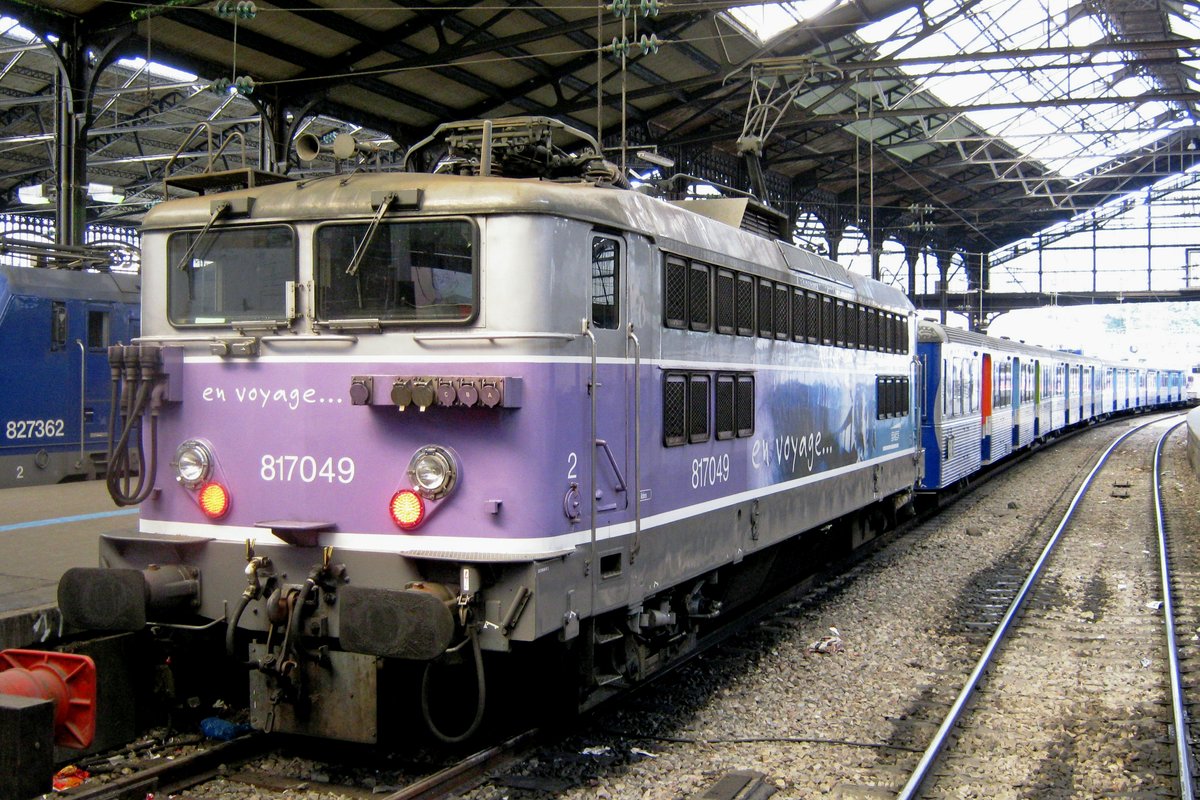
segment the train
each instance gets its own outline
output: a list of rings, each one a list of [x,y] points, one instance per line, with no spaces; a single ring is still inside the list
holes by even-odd
[[[950,483],[966,452],[978,466],[980,392],[999,392],[1031,362],[1052,370],[1097,362],[1050,351],[1000,356],[1021,346],[921,323],[905,294],[774,237],[771,210],[748,198],[668,200],[630,188],[588,135],[543,117],[446,124],[409,152],[402,172],[355,172],[170,200],[151,209],[143,224],[142,334],[108,354],[121,401],[112,448],[145,469],[109,481],[116,502],[141,505],[137,528],[100,537],[100,567],[68,570],[59,584],[59,604],[67,623],[79,629],[198,640],[190,655],[202,665],[221,655],[245,671],[251,724],[263,730],[370,743],[396,725],[456,744],[481,730],[492,674],[527,682],[506,694],[527,708],[560,702],[585,709],[692,653],[705,635],[770,582],[795,575],[812,537],[845,531],[850,544],[865,542],[911,508],[917,496]],[[1093,416],[1173,404],[1183,382],[1168,370],[1166,391],[1128,394],[1118,410],[1109,393],[1087,406]],[[1032,430],[1041,440],[1082,421],[1072,395],[1050,408],[1068,407]],[[989,460],[1010,444],[1005,420],[991,403]],[[975,417],[970,433],[958,431],[946,407]],[[942,363],[964,367],[949,395]]]
[[[51,483],[73,478],[94,478],[106,471],[111,399],[108,348],[113,344],[130,341],[138,335],[140,322],[139,275],[106,271],[0,265],[0,358],[4,361],[12,390],[0,394],[0,489]]]
[[[921,442],[926,460],[921,490],[933,493],[953,486],[1015,452],[1044,442],[1066,430],[1093,423],[1116,414],[1186,406],[1186,373],[1183,369],[1103,360],[1074,352],[1032,346],[1025,343],[952,328],[921,319],[918,324],[918,360],[922,377]]]

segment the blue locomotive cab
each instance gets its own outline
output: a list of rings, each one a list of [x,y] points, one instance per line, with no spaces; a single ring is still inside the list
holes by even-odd
[[[71,270],[0,266],[0,352],[9,375],[20,376],[20,385],[0,396],[0,488],[57,482],[70,477],[93,477],[103,469],[110,410],[110,380],[107,346],[139,335],[138,276]]]

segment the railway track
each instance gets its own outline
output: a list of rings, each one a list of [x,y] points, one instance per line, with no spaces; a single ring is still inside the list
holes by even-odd
[[[536,766],[512,768],[534,744],[532,740],[491,753],[473,754],[466,764],[453,764],[443,773],[433,768],[407,771],[402,778],[372,781],[343,778],[339,772],[323,781],[307,779],[302,772],[294,770],[289,774],[256,766],[262,759],[250,759],[237,766],[229,764],[217,773],[210,765],[209,774],[173,783],[162,776],[150,789],[160,798],[172,793],[183,800],[240,800],[256,796],[262,800],[277,796],[295,797],[299,786],[311,800],[332,800],[339,795],[349,798],[369,797],[390,800],[412,800],[445,796],[448,791],[483,797],[495,790],[517,798],[547,797],[556,794],[551,785],[573,786],[577,792],[592,785],[593,762],[600,773],[615,775],[607,785],[628,788],[614,790],[612,797],[668,797],[664,794],[643,795],[633,776],[649,769],[653,756],[639,755],[634,743],[657,750],[653,742],[672,742],[672,730],[664,729],[665,736],[626,736],[625,741],[630,747],[615,746],[611,755],[581,755],[581,751],[604,749],[586,746],[598,738],[589,733],[566,732],[570,742],[562,753],[562,738],[533,759]],[[886,535],[846,560],[836,562],[813,578],[799,592],[808,596],[801,603],[794,603],[795,595],[774,598],[774,611],[766,610],[750,616],[739,629],[750,630],[747,641],[733,642],[724,656],[717,654],[706,660],[747,660],[742,651],[757,646],[752,641],[763,638],[774,642],[801,626],[809,608],[819,607],[856,583],[876,583],[876,568],[860,556],[899,538],[899,534]],[[888,761],[911,764],[920,752],[921,742],[914,748],[896,739],[878,742],[878,735],[824,736],[823,731],[800,728],[780,734],[773,731],[764,737],[748,731],[741,742],[731,737],[721,743],[716,739],[702,746],[734,750],[752,747],[754,739],[776,739],[781,747],[800,747],[827,752],[841,760],[849,753],[865,753],[864,747],[887,748],[870,752],[878,753],[880,761],[890,752]],[[992,584],[990,606],[1005,606],[1024,577],[1016,569],[1003,571],[1005,576]],[[66,796],[93,800],[145,800],[146,783],[132,782],[124,795],[99,786],[95,795],[73,792]],[[972,625],[978,627],[977,640],[999,621],[1000,611],[981,607]],[[719,769],[692,780],[691,786],[712,785],[727,770]],[[644,692],[641,699],[630,702],[642,709],[637,716],[645,716],[645,707],[655,705],[654,693]],[[688,731],[675,731],[678,744],[664,745],[670,750],[687,747]],[[1184,654],[1185,667],[1193,659],[1200,666],[1200,643],[1192,643],[1194,655]],[[492,788],[470,792],[468,788],[481,780]],[[956,686],[962,679],[947,672],[946,686]],[[1200,560],[1195,565],[1193,583],[1200,586]],[[1133,498],[1111,498],[1111,502],[1129,505]],[[875,783],[892,783],[898,789],[905,777]],[[1112,491],[1132,493],[1134,487],[1112,487]],[[563,765],[580,773],[562,776]],[[1200,621],[1192,621],[1186,630],[1195,631]],[[611,768],[601,765],[607,758],[616,761]],[[765,618],[765,624],[753,625],[750,620]],[[884,711],[884,717],[894,717],[898,712]],[[637,767],[625,763],[644,759]],[[632,719],[629,714],[618,713],[618,718]],[[702,673],[710,671],[709,666],[701,666]],[[894,791],[887,793],[873,796],[894,796]],[[1064,489],[1063,502],[1071,494]],[[491,782],[485,779],[489,774],[497,779]],[[1025,515],[1027,509],[1012,514]],[[809,796],[804,791],[793,796]],[[686,792],[670,796],[689,796]],[[601,777],[601,785],[610,780]],[[766,633],[753,633],[755,628]]]
[[[156,764],[136,768],[130,773],[104,783],[86,785],[59,793],[60,797],[76,800],[146,800],[153,797],[172,797],[181,800],[204,800],[208,798],[291,798],[301,791],[311,797],[386,800],[440,800],[478,782],[490,770],[501,769],[509,762],[519,758],[538,740],[539,732],[533,728],[441,765],[408,763],[399,769],[382,756],[377,764],[357,758],[352,765],[308,761],[318,777],[293,774],[296,770],[286,768],[297,760],[285,756],[278,738],[256,734],[199,748],[178,757],[161,758]]]
[[[1011,590],[1013,599],[995,623],[991,639],[898,797],[1033,797],[1037,796],[1194,797],[1185,697],[1177,653],[1169,553],[1161,524],[1159,456],[1169,431],[1159,438],[1151,461],[1146,445],[1152,421],[1129,431],[1106,450],[1075,496],[1032,569],[1014,590],[1015,580],[997,586],[998,599]],[[1095,580],[1101,567],[1121,576],[1115,587]],[[1195,573],[1190,573],[1187,589],[1196,585]]]

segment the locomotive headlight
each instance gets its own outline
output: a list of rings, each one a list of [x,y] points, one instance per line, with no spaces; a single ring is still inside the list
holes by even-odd
[[[194,488],[205,482],[209,477],[212,471],[212,455],[208,445],[198,440],[192,439],[181,444],[175,454],[172,464],[175,470],[179,482],[189,488]]]
[[[412,484],[422,496],[428,499],[439,499],[447,495],[455,486],[458,476],[457,460],[452,453],[445,448],[430,445],[423,448],[415,453],[409,464],[408,475]]]

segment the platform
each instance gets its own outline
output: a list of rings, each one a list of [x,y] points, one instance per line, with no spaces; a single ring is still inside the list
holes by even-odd
[[[136,509],[121,509],[112,502],[103,481],[85,481],[54,485],[0,489],[0,650],[35,645],[60,632],[61,621],[56,604],[56,589],[59,576],[67,569],[77,566],[96,566],[98,562],[98,536],[103,533],[130,529],[136,525]]]

